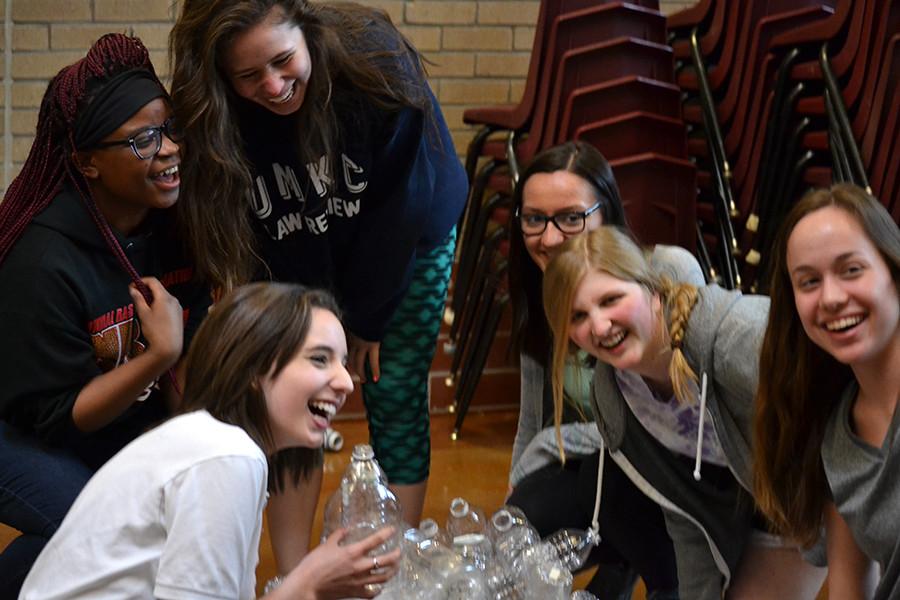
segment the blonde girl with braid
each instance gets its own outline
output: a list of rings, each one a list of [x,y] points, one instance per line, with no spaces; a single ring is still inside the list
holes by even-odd
[[[769,301],[766,297],[745,295],[713,285],[699,287],[672,282],[652,268],[646,253],[618,228],[604,227],[566,242],[548,265],[543,282],[543,302],[554,338],[552,384],[556,417],[562,413],[565,358],[579,347],[598,360],[592,384],[591,404],[599,431],[612,459],[646,495],[661,505],[675,550],[681,600],[770,598],[814,599],[824,579],[824,570],[807,563],[797,548],[770,534],[751,497],[751,427],[761,339],[768,317]],[[598,485],[603,486],[601,461]]]

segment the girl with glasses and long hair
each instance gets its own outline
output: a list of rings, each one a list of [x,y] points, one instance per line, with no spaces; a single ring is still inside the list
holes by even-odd
[[[410,524],[419,522],[429,474],[430,450],[427,381],[443,310],[455,243],[455,227],[467,194],[466,178],[439,107],[425,79],[422,57],[382,11],[350,3],[309,2],[305,0],[186,0],[170,37],[175,108],[186,134],[182,169],[188,200],[181,208],[199,269],[224,290],[253,278],[296,282],[332,289],[346,314],[352,369],[361,379],[372,445]],[[298,488],[272,500],[270,514],[286,526],[274,528],[276,553],[283,573],[302,555],[309,540],[309,529],[295,509],[305,498],[315,502],[317,495]],[[322,482],[320,469],[304,485],[317,493]]]
[[[135,38],[112,34],[101,37],[81,60],[62,69],[50,82],[42,101],[33,145],[21,172],[10,185],[0,209],[0,379],[0,520],[22,532],[0,555],[0,597],[13,597],[34,559],[55,530],[90,475],[122,447],[165,416],[177,402],[172,371],[209,304],[208,289],[198,284],[174,233],[173,207],[180,193],[178,129],[173,119],[169,97],[157,78],[145,47]]]
[[[24,583],[21,599],[101,597],[120,598],[204,598],[255,599],[255,572],[267,494],[284,486],[298,471],[311,467],[312,450],[321,447],[332,416],[340,410],[354,385],[346,368],[346,340],[333,298],[328,293],[287,284],[258,283],[243,287],[224,297],[197,331],[186,360],[184,397],[180,414],[134,440],[102,467],[86,486]],[[396,532],[385,527],[359,541],[342,545],[347,529],[339,529],[286,576],[280,586],[264,597],[275,599],[367,598],[395,572],[400,550],[377,554],[379,546]]]
[[[755,427],[754,485],[759,504],[782,534],[808,546],[820,538],[823,527],[827,541],[829,597],[886,599],[900,597],[900,481],[897,476],[900,459],[900,427],[897,406],[900,395],[900,229],[879,201],[855,185],[843,184],[810,192],[786,216],[775,244],[770,289],[772,305],[762,347]]]
[[[559,440],[553,427],[555,411],[550,391],[551,335],[541,304],[541,285],[545,266],[566,240],[606,224],[627,228],[625,215],[613,173],[607,161],[594,147],[582,142],[568,142],[538,154],[523,173],[514,195],[515,225],[511,230],[510,285],[513,304],[514,338],[518,340],[521,374],[520,412],[511,465],[509,503],[522,509],[541,534],[546,536],[561,528],[587,529],[592,525],[601,437],[591,419],[587,388],[595,362],[584,354],[566,362],[565,402],[561,406]],[[650,598],[677,597],[677,580],[674,556],[659,506],[642,494],[614,464],[607,466],[598,525],[602,543],[592,554],[588,564],[601,564],[586,589],[603,598],[630,597],[638,575],[643,579]],[[702,285],[705,281],[697,261],[685,249],[661,245],[654,247],[652,261],[676,280]],[[565,449],[565,461],[561,460],[558,443]]]
[[[674,546],[680,598],[695,600],[766,598],[815,599],[825,572],[807,563],[797,548],[767,531],[771,528],[755,510],[751,482],[751,424],[761,338],[768,316],[768,299],[707,285],[701,287],[674,282],[650,264],[645,253],[626,235],[613,227],[603,227],[567,241],[548,264],[543,283],[544,306],[554,337],[552,373],[553,400],[558,412],[563,401],[566,358],[575,346],[596,358],[590,402],[607,456],[650,498],[660,505]]]

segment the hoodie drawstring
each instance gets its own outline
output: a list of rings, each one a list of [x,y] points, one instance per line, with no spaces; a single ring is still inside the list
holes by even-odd
[[[592,535],[592,542],[596,547],[601,541],[601,537],[599,534],[599,515],[604,467],[605,451],[605,443],[601,435],[600,441],[598,465],[597,482],[594,511],[592,518],[590,532]]]
[[[702,448],[703,442],[704,424],[706,412],[707,386],[707,374],[703,371],[701,380],[700,411],[694,471],[693,476],[696,481],[701,481]]]

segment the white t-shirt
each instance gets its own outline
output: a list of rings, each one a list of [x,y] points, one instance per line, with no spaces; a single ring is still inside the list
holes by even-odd
[[[41,554],[23,585],[20,600],[73,598],[246,599],[255,598],[255,576],[263,512],[266,501],[267,463],[264,453],[242,429],[221,422],[202,410],[174,418],[134,440],[100,469],[82,491],[60,527]]]

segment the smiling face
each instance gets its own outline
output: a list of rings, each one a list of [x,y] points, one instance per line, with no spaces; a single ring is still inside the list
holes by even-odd
[[[301,28],[285,17],[282,8],[275,6],[261,22],[235,36],[232,42],[225,50],[223,66],[232,87],[237,95],[260,105],[277,115],[289,115],[297,111],[303,103],[312,67],[306,39]]]
[[[144,219],[149,210],[167,208],[175,204],[179,196],[180,180],[178,169],[180,162],[179,145],[163,134],[161,149],[153,158],[139,159],[128,145],[121,145],[95,149],[81,153],[80,163],[82,172],[88,180],[92,194],[100,210],[113,227],[126,234]],[[163,98],[157,98],[147,104],[102,141],[127,140],[148,127],[159,127],[172,116],[172,110]]]
[[[830,206],[812,212],[798,221],[788,239],[786,262],[793,290],[797,312],[807,336],[817,345],[841,362],[852,366],[865,364],[879,358],[897,338],[900,316],[897,287],[883,258],[854,217],[844,210]]]
[[[579,176],[564,170],[547,173],[536,173],[528,178],[523,189],[521,213],[523,217],[530,215],[553,216],[576,212],[583,212],[596,205],[597,199],[590,184]],[[543,272],[558,247],[572,235],[562,233],[552,222],[548,222],[543,234],[524,237],[525,249]],[[586,217],[584,232],[592,231],[602,225],[602,216],[599,210]]]
[[[316,308],[312,311],[310,327],[301,349],[284,367],[277,376],[267,375],[261,382],[276,449],[295,447],[317,448],[323,445],[325,432],[333,417],[340,409],[354,386],[345,365],[347,358],[347,349],[344,331],[337,317],[328,310]]]
[[[570,315],[569,334],[572,341],[597,359],[618,369],[634,371],[655,379],[660,377],[659,369],[662,355],[660,328],[661,303],[658,295],[652,295],[639,284],[618,279],[605,272],[594,270],[588,272],[577,287]]]

